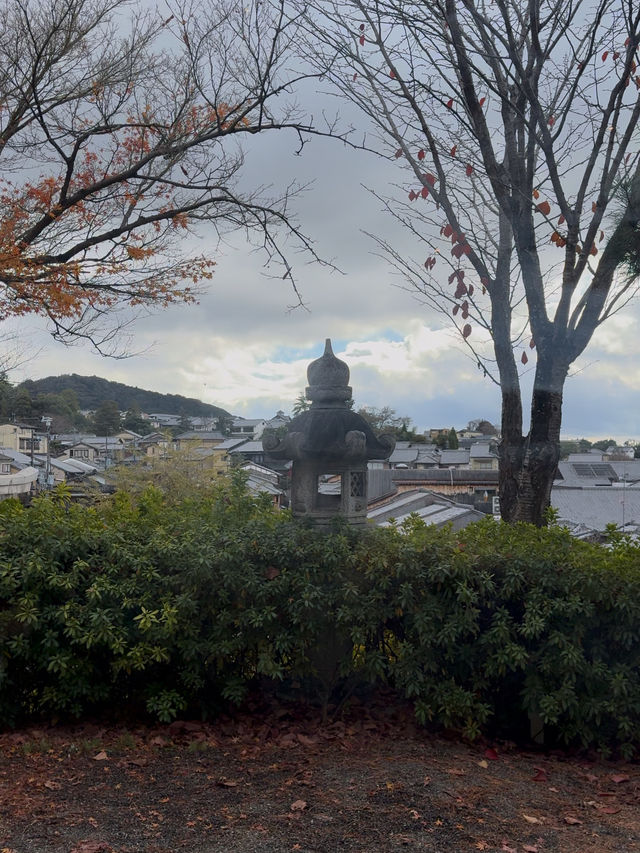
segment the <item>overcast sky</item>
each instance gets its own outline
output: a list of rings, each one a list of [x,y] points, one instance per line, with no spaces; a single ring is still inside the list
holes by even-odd
[[[247,417],[271,417],[279,408],[289,412],[296,397],[305,389],[307,363],[322,353],[325,337],[332,337],[336,354],[348,362],[356,405],[391,406],[400,415],[409,416],[420,430],[432,427],[464,427],[470,419],[485,418],[499,424],[499,391],[466,356],[458,336],[396,283],[363,230],[379,233],[421,253],[383,212],[364,186],[382,190],[403,179],[397,164],[344,148],[340,143],[312,139],[300,157],[294,156],[297,139],[277,134],[262,141],[248,161],[247,181],[282,186],[294,179],[316,182],[297,202],[299,220],[323,257],[333,259],[342,273],[300,261],[296,273],[307,309],[288,310],[294,299],[288,283],[263,276],[262,259],[239,238],[215,251],[218,264],[208,292],[196,306],[174,307],[136,322],[132,347],[141,353],[126,360],[108,360],[92,354],[88,346],[65,347],[50,340],[41,322],[21,320],[20,336],[34,356],[10,377],[15,381],[65,373],[95,375],[156,391],[196,397]],[[576,366],[565,387],[563,433],[566,437],[614,437],[621,441],[640,436],[640,337],[637,332],[640,309],[637,305],[603,327]],[[203,251],[215,246],[213,236],[204,234],[199,249]]]

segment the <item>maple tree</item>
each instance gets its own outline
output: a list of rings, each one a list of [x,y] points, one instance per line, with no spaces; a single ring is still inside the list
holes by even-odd
[[[268,261],[279,262],[296,290],[278,232],[313,254],[309,241],[289,217],[290,200],[296,189],[294,185],[272,198],[261,188],[241,188],[243,161],[242,140],[272,130],[291,130],[300,146],[309,127],[296,108],[283,101],[301,74],[286,67],[286,57],[296,24],[285,20],[279,4],[173,2],[162,17],[126,0],[2,0],[0,14],[0,320],[27,314],[43,315],[51,321],[54,335],[62,339],[87,337],[98,347],[106,347],[113,334],[100,324],[112,321],[118,309],[194,301],[200,287],[211,277],[215,261],[209,254],[193,255],[189,235],[202,222],[212,227],[216,238],[230,229],[242,229],[267,252]]]
[[[307,50],[342,94],[360,106],[378,137],[378,152],[404,166],[407,184],[401,198],[378,195],[386,209],[408,228],[422,254],[412,259],[383,237],[376,241],[411,290],[453,323],[479,369],[501,388],[500,500],[503,519],[544,523],[558,458],[564,384],[572,364],[583,354],[598,326],[626,306],[637,290],[640,252],[640,161],[638,123],[640,115],[640,7],[631,0],[562,3],[558,0],[436,0],[428,5],[402,0],[317,0],[307,15]],[[533,371],[529,428],[525,424],[522,376]]]

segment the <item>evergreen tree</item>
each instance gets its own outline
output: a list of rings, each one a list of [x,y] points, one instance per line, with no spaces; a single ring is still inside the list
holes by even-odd
[[[120,414],[117,403],[112,400],[107,400],[100,404],[94,413],[93,418],[93,426],[97,435],[104,436],[115,435],[121,428],[121,423]]]

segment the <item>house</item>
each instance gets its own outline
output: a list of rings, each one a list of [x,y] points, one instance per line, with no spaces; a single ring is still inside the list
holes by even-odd
[[[48,441],[46,434],[40,433],[34,427],[12,423],[4,423],[0,425],[0,447],[6,447],[24,453],[39,452],[46,453]]]
[[[171,444],[170,440],[163,432],[154,432],[140,438],[135,445],[134,456],[137,450],[138,455],[143,455],[150,458],[156,458],[166,454],[168,448]]]
[[[631,446],[614,446],[612,445],[607,448],[603,455],[603,460],[607,461],[616,460],[633,459],[635,454],[635,447]]]
[[[175,427],[179,426],[183,419],[181,415],[161,413],[152,413],[147,416],[154,429]]]
[[[469,465],[472,470],[498,470],[499,464],[499,460],[497,455],[492,449],[491,445],[487,442],[479,442],[471,445],[469,449]]]
[[[551,505],[557,510],[560,521],[581,536],[591,533],[604,531],[609,523],[627,531],[640,529],[640,460],[628,458],[623,460],[605,460],[606,453],[597,450],[593,452],[570,454],[566,461],[560,461],[551,494]]]
[[[233,421],[231,433],[232,438],[239,437],[251,440],[260,440],[267,425],[267,421],[263,419],[248,419],[236,417]]]
[[[233,448],[229,450],[229,456],[234,464],[242,464],[242,462],[253,462],[259,465],[263,464],[267,455],[260,440],[250,440],[244,441],[238,444]]]
[[[64,452],[57,458],[64,459],[78,459],[89,463],[93,463],[100,460],[101,455],[97,448],[92,444],[83,441],[79,441],[66,448]]]
[[[439,455],[438,460],[438,464],[440,468],[456,468],[469,467],[470,457],[470,450],[460,449],[455,450],[442,450]]]
[[[286,506],[287,502],[284,491],[280,486],[278,474],[270,469],[252,462],[248,462],[241,465],[241,469],[246,472],[248,476],[247,483],[247,488],[250,493],[255,494],[268,494],[275,506],[280,507]]]
[[[216,446],[224,443],[226,437],[221,432],[217,431],[190,430],[179,434],[175,437],[174,442],[176,449],[180,450],[190,446]]]
[[[399,524],[408,519],[410,515],[416,515],[429,524],[434,524],[439,527],[450,524],[455,532],[471,523],[481,519],[486,515],[474,509],[468,505],[462,504],[435,494],[427,489],[418,488],[397,495],[383,503],[369,510],[366,519],[380,526],[388,526],[393,520]]]
[[[464,499],[464,503],[471,502],[487,503],[498,491],[498,470],[472,470],[468,468],[457,468],[399,469],[390,470],[376,470],[368,472],[368,498],[370,507],[375,507],[379,502],[383,502],[391,495],[421,488],[452,498]]]
[[[10,497],[19,498],[27,497],[35,491],[38,474],[37,468],[29,465],[21,465],[17,463],[11,454],[0,448],[0,501]]]
[[[265,429],[276,430],[286,427],[292,418],[288,417],[282,410],[278,410],[274,416],[265,422]]]

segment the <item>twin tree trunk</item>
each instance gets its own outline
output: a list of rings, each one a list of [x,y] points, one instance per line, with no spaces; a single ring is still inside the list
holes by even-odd
[[[541,526],[546,525],[546,512],[550,504],[551,491],[559,460],[563,386],[568,369],[554,364],[548,366],[539,360],[533,389],[530,428],[528,436],[522,435],[522,407],[519,387],[502,388],[502,438],[499,450],[500,456],[499,493],[502,518],[507,522],[522,521]]]

